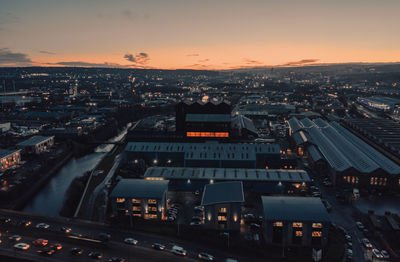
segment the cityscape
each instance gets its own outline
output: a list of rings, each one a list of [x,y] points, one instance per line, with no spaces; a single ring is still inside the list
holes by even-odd
[[[261,261],[323,261],[334,262],[357,261],[400,261],[400,49],[393,44],[400,36],[389,30],[400,23],[391,16],[400,10],[400,4],[395,1],[338,1],[337,7],[323,1],[250,1],[246,4],[240,1],[114,1],[72,1],[5,1],[0,1],[0,180],[0,261],[220,261],[224,262]],[[321,41],[306,36],[328,25],[337,37],[348,37],[347,44],[332,42],[333,47],[321,43],[332,39],[321,31]],[[263,25],[276,28],[268,33],[279,40],[264,39]],[[280,33],[288,28],[290,22],[298,33],[290,37]],[[358,48],[368,31],[371,41]],[[349,14],[357,4],[363,13]],[[264,18],[259,9],[268,7]],[[281,21],[275,11],[288,18]],[[343,16],[340,22],[334,19],[335,14]],[[342,30],[343,20],[349,27]],[[375,17],[366,16],[375,11]]]

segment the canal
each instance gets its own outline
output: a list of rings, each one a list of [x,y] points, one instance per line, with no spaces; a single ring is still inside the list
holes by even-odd
[[[23,211],[48,216],[58,216],[63,206],[66,197],[66,193],[72,181],[77,177],[82,176],[85,172],[93,169],[101,160],[105,155],[105,154],[113,149],[114,145],[110,144],[104,144],[106,145],[101,145],[96,148],[93,153],[80,158],[73,158],[65,165],[59,171],[25,207]],[[127,124],[129,125],[117,136],[108,140],[111,142],[119,141],[124,138],[127,133],[127,131],[131,124]]]

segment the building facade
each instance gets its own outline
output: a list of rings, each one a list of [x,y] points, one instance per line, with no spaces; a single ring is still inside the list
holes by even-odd
[[[53,146],[54,144],[54,136],[34,136],[24,141],[17,144],[18,147],[24,150],[25,153],[35,154],[39,154],[47,150]]]
[[[8,169],[12,168],[12,167],[20,164],[21,158],[20,151],[22,150],[8,150],[0,149],[0,172],[3,172],[7,170]]]

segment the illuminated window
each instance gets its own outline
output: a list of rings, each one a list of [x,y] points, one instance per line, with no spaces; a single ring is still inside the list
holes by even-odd
[[[186,133],[187,137],[229,137],[229,133],[227,132],[188,132]]]
[[[219,208],[219,213],[227,213],[227,208],[223,207],[224,208]]]
[[[116,201],[118,203],[124,203],[125,202],[125,198],[117,198]]]
[[[139,206],[133,206],[132,209],[134,211],[141,211],[141,207]]]
[[[312,223],[312,228],[322,228],[322,223]]]
[[[218,216],[217,220],[218,218],[218,221],[227,221],[227,217],[225,216]]]
[[[302,237],[303,236],[303,232],[301,231],[296,231],[295,233],[296,237]]]
[[[132,199],[132,203],[136,204],[140,204],[141,202],[141,200],[139,199]]]
[[[158,202],[154,199],[148,199],[148,204],[155,204]]]
[[[302,226],[303,226],[301,222],[294,222],[292,225],[293,228],[302,228]]]
[[[279,221],[273,223],[274,228],[275,227],[283,227],[283,222],[279,222],[281,221],[277,222]]]
[[[312,233],[312,237],[321,237],[322,236],[322,232],[320,231],[313,231]]]

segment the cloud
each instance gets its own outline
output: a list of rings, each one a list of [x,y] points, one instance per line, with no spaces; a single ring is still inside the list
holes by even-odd
[[[124,55],[124,58],[129,61],[136,64],[137,65],[144,65],[148,63],[150,59],[148,54],[143,52],[141,52],[137,54],[132,54],[128,53]]]
[[[62,62],[48,63],[46,64],[51,65],[69,66],[76,67],[125,67],[125,66],[115,63],[110,63],[106,62],[102,63],[95,63],[79,61],[60,61]]]
[[[196,53],[192,54],[187,54],[187,56],[191,57],[198,56],[200,55]]]
[[[245,64],[258,65],[264,64],[262,62],[255,60],[247,58],[244,58],[244,61],[247,63]]]
[[[56,53],[48,51],[42,50],[43,51],[39,51],[39,53],[46,54],[55,55]]]
[[[202,63],[207,62],[211,59],[200,59],[202,60],[198,60],[198,62]]]
[[[303,60],[289,62],[282,65],[279,66],[299,66],[307,64],[314,63],[319,61],[319,59],[301,59]]]
[[[11,49],[5,48],[0,48],[0,65],[29,65],[33,62],[32,61],[27,54],[21,53],[16,53],[9,50]]]

